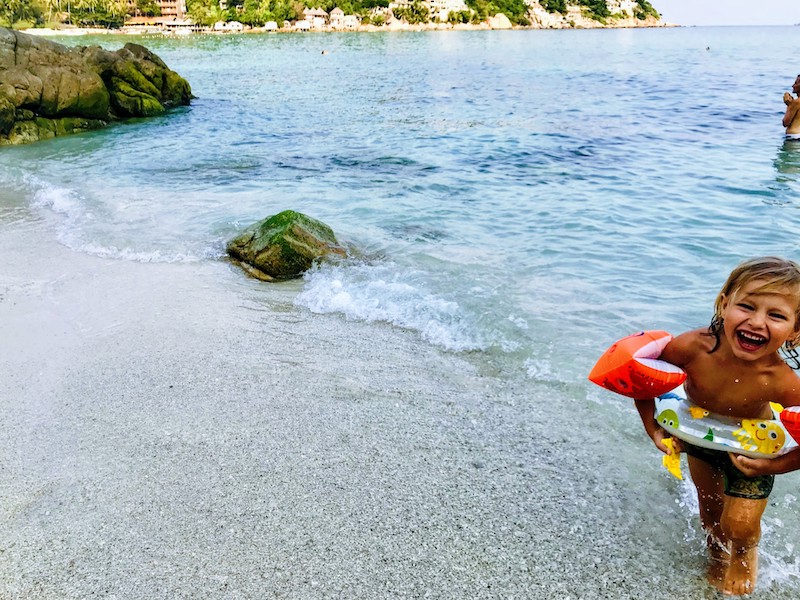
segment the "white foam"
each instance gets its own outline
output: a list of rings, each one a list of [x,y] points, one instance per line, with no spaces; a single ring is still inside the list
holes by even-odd
[[[800,557],[795,552],[795,544],[784,540],[787,533],[784,529],[782,521],[778,518],[766,516],[762,521],[762,538],[759,551],[760,564],[759,575],[759,585],[765,587],[772,584],[783,585],[790,583],[797,583],[800,578]]]
[[[546,359],[536,359],[530,358],[525,361],[523,365],[529,378],[541,381],[559,381],[556,371],[550,361]]]
[[[758,589],[764,589],[773,584],[779,585],[796,584],[800,579],[800,557],[795,552],[795,543],[786,540],[787,536],[791,539],[791,533],[784,528],[784,522],[780,517],[767,514],[762,519],[762,537],[759,546],[759,559],[760,563]],[[685,477],[679,484],[676,502],[682,509],[686,517],[687,526],[684,532],[684,541],[705,553],[705,535],[699,523],[699,505],[696,491],[687,467],[683,469]],[[795,497],[787,493],[781,502],[778,498],[771,498],[772,503],[787,508],[796,501]]]
[[[37,179],[30,177],[29,182],[32,186],[34,190],[33,197],[33,205],[42,208],[46,208],[65,217],[71,221],[77,221],[79,217],[92,216],[87,215],[80,198],[75,191],[65,188],[59,187]]]
[[[317,313],[340,313],[348,318],[370,322],[384,322],[417,332],[427,341],[453,351],[485,350],[490,344],[468,313],[457,302],[428,291],[424,273],[401,268],[389,262],[377,264],[351,263],[333,265],[327,264],[310,270],[305,277],[306,284],[304,290],[295,298],[295,303]]]
[[[179,248],[171,247],[163,249],[155,248],[135,248],[128,245],[121,245],[110,239],[103,239],[117,234],[125,229],[114,223],[108,224],[108,232],[104,237],[103,232],[106,227],[91,208],[91,201],[76,190],[58,186],[31,175],[25,177],[27,186],[32,190],[32,207],[60,216],[60,222],[57,227],[57,238],[60,243],[75,251],[103,258],[149,263],[190,263],[220,256],[220,252],[206,248],[196,252],[189,248]]]

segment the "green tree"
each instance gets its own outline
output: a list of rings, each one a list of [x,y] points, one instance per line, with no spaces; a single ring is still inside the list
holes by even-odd
[[[187,12],[190,18],[196,23],[207,26],[210,26],[219,21],[228,21],[228,11],[221,9],[217,0],[187,0]]]
[[[8,27],[21,26],[31,26],[43,23],[43,12],[41,4],[36,0],[3,0],[0,3],[0,26]]]
[[[526,16],[528,7],[523,0],[466,0],[466,4],[473,11],[472,22],[483,22],[489,17],[501,13],[507,16],[510,22],[517,25],[528,25],[529,23]]]
[[[430,22],[430,14],[428,8],[418,0],[415,0],[409,7],[397,8],[393,9],[393,15],[397,18],[406,20],[409,24],[418,24]]]
[[[70,18],[73,24],[80,26],[114,28],[118,28],[122,26],[124,22],[127,10],[127,3],[123,0],[71,0],[69,10]]]
[[[605,0],[579,0],[579,3],[586,8],[587,16],[595,20],[602,22],[611,15],[610,11]]]
[[[637,5],[634,9],[634,16],[638,19],[645,20],[648,16],[652,16],[658,19],[662,17],[655,8],[646,0],[637,0]]]
[[[160,6],[156,0],[135,0],[135,10],[137,14],[147,16],[161,16],[161,11]]]
[[[471,19],[472,15],[471,11],[467,10],[461,11],[451,11],[448,15],[448,22],[453,24],[464,23],[469,23]]]

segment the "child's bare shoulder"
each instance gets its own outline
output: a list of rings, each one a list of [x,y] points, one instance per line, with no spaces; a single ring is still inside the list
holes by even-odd
[[[683,333],[675,337],[665,348],[660,358],[678,366],[683,366],[689,364],[699,353],[708,354],[714,346],[716,340],[713,336],[709,335],[707,329],[701,328]]]
[[[800,406],[800,376],[786,364],[785,368],[781,368],[779,372],[777,384],[778,396],[777,401],[784,406]]]

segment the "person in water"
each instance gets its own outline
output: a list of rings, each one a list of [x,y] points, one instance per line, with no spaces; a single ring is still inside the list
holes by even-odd
[[[690,401],[714,414],[743,419],[775,419],[770,402],[777,402],[785,407],[800,405],[800,378],[778,353],[782,348],[789,358],[798,356],[794,348],[800,344],[800,266],[791,261],[773,257],[763,257],[746,261],[733,270],[715,301],[715,313],[709,328],[696,329],[677,336],[666,346],[659,358],[681,367],[686,373],[685,390]],[[800,469],[800,447],[773,458],[756,459],[716,450],[708,450],[674,439],[674,451],[687,453],[692,480],[697,490],[701,523],[706,532],[709,557],[708,581],[726,595],[743,595],[752,592],[756,583],[761,520],[775,475]],[[645,430],[660,451],[673,453],[663,441],[670,436],[654,419],[654,398],[636,401]]]
[[[784,93],[783,100],[787,107],[783,120],[783,125],[786,129],[787,135],[800,137],[800,75],[798,75],[792,87],[795,96],[788,92]]]

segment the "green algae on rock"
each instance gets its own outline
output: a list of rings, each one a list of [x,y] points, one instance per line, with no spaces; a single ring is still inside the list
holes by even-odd
[[[69,48],[60,44],[17,31],[0,28],[0,145],[29,143],[48,138],[99,128],[120,119],[158,115],[175,106],[188,105],[192,97],[188,82],[172,70],[157,56],[143,46],[129,43],[115,53],[96,46]]]
[[[244,269],[253,276],[265,280],[283,280],[299,277],[313,265],[314,261],[329,255],[345,256],[344,248],[340,246],[332,229],[325,224],[304,214],[290,210],[287,210],[249,226],[238,236],[228,243],[227,251],[230,256],[239,261]]]

